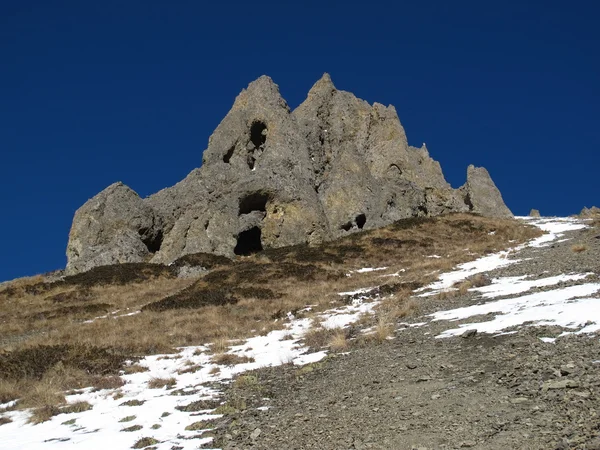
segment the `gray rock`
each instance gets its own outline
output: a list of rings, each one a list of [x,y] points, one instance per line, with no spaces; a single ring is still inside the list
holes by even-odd
[[[68,245],[68,272],[73,273],[104,264],[140,261],[169,263],[186,254],[202,252],[231,256],[248,254],[259,250],[302,243],[315,244],[363,229],[377,228],[404,218],[472,211],[483,215],[512,217],[486,170],[469,167],[467,183],[455,191],[445,180],[439,163],[432,159],[425,145],[419,148],[410,147],[394,106],[372,105],[336,88],[326,73],[311,89],[305,101],[293,113],[281,96],[277,85],[266,75],[253,82],[237,96],[232,108],[213,133],[203,154],[202,165],[177,184],[142,200],[130,189],[119,183],[111,186],[86,203],[75,215]]]
[[[467,183],[461,188],[466,202],[469,206],[471,212],[483,215],[488,217],[509,218],[513,217],[512,213],[506,206],[499,191],[492,180],[487,170],[482,167],[477,167],[470,165],[467,171]]]
[[[465,339],[471,338],[477,335],[478,331],[477,329],[469,329],[462,333],[461,337]]]
[[[84,271],[100,265],[130,262],[141,262],[147,260],[153,251],[159,247],[162,237],[162,221],[142,200],[135,192],[119,181],[113,184],[91,199],[76,211],[70,232],[67,250],[68,263],[66,270],[68,274]]]
[[[535,217],[537,218],[541,217],[540,211],[536,209],[531,209],[529,213],[530,218],[531,217]]]
[[[262,432],[263,431],[259,428],[257,428],[250,434],[250,438],[253,440],[256,440],[260,435]]]
[[[232,108],[209,139],[209,145],[203,156],[203,165],[196,174],[173,188],[163,191],[149,200],[158,212],[168,211],[168,221],[173,221],[173,225],[160,251],[152,261],[169,262],[182,255],[202,251],[230,256],[248,253],[261,248],[286,246],[302,242],[318,243],[330,238],[326,218],[314,187],[315,183],[306,143],[285,101],[281,97],[277,86],[269,77],[262,77],[249,85],[236,99]],[[190,198],[196,198],[196,204],[190,208]],[[186,194],[190,187],[194,192],[191,197]]]
[[[577,381],[568,379],[562,380],[550,380],[543,383],[542,387],[542,391],[553,390],[565,389],[570,388],[577,388],[581,385]]]
[[[593,206],[590,208],[584,207],[581,212],[580,211],[579,217],[586,218],[592,218],[600,216],[600,208],[596,207],[597,206]]]

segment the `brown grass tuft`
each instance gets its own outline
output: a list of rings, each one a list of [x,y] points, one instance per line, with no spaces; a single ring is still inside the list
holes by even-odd
[[[337,352],[348,350],[349,344],[346,334],[343,330],[339,330],[334,333],[329,342],[329,346],[332,351]]]
[[[13,420],[8,417],[0,416],[0,426],[6,424],[13,422],[11,421]]]
[[[152,437],[144,437],[136,441],[132,447],[134,449],[143,449],[143,448],[158,444],[161,442]]]
[[[571,247],[572,252],[577,253],[583,253],[581,252],[587,251],[588,248],[587,245],[583,244],[576,244]]]
[[[168,378],[151,378],[148,382],[148,386],[150,389],[154,389],[165,388],[169,389],[173,388],[176,384],[176,379],[172,377]]]
[[[127,375],[131,374],[147,372],[149,370],[147,367],[139,365],[140,364],[131,364],[133,365],[128,365],[123,368],[123,372]]]
[[[316,323],[307,331],[303,337],[303,341],[306,346],[312,349],[318,350],[328,345],[336,332],[334,329],[328,329],[323,327],[320,323]]]
[[[211,362],[221,365],[232,366],[238,364],[250,363],[255,361],[254,358],[246,356],[241,356],[233,354],[227,353],[221,353],[223,354],[218,354],[212,357]]]
[[[374,339],[379,343],[383,342],[392,336],[394,332],[395,327],[391,317],[384,315],[380,315],[377,319],[373,335]]]
[[[0,404],[7,403],[11,401],[16,400],[21,396],[21,388],[18,381],[14,380],[4,380],[0,379]]]
[[[92,409],[93,407],[91,404],[85,401],[82,401],[71,404],[70,404],[60,409],[60,412],[68,414],[73,413],[79,413],[87,411]]]

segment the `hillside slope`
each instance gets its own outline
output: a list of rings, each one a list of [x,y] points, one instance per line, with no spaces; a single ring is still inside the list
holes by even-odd
[[[43,449],[69,447],[104,448],[108,441],[115,448],[387,448],[553,448],[591,448],[596,433],[597,339],[589,339],[600,322],[598,311],[600,232],[594,222],[575,219],[499,220],[466,215],[453,215],[437,218],[402,221],[383,229],[360,233],[317,248],[299,246],[269,251],[232,261],[208,255],[189,256],[171,265],[116,266],[54,281],[41,279],[16,281],[0,292],[0,442],[3,448]],[[585,333],[561,335],[566,328]]]

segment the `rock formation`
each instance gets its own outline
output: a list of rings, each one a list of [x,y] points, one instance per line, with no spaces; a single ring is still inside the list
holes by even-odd
[[[83,205],[75,214],[67,249],[67,273],[79,272],[104,264],[145,261],[169,263],[186,254],[204,252],[229,256],[249,254],[265,248],[330,240],[358,230],[380,227],[403,218],[469,211],[488,216],[512,217],[486,169],[469,166],[465,186],[453,190],[445,180],[440,165],[430,157],[426,147],[410,147],[394,106],[371,105],[347,92],[337,90],[326,73],[311,89],[306,100],[292,112],[270,77],[262,76],[238,95],[232,108],[211,136],[200,167],[191,172],[184,180],[145,199],[121,183],[113,184]]]
[[[67,245],[68,268],[69,272],[79,272],[88,270],[96,266],[127,262],[141,262],[149,259],[159,248],[162,238],[162,220],[134,191],[121,183],[114,183],[93,198],[87,201],[75,214]]]

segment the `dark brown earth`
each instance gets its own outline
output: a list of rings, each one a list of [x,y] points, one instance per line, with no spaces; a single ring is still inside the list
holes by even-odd
[[[494,337],[486,334],[442,339],[434,338],[441,332],[458,324],[439,321],[420,327],[399,326],[393,339],[380,344],[362,342],[345,354],[333,354],[321,362],[300,368],[292,365],[262,369],[251,374],[252,383],[232,383],[224,400],[236,411],[218,420],[214,447],[229,449],[452,449],[466,448],[489,449],[600,449],[600,341],[597,335],[569,335],[558,338],[554,344],[541,342],[540,336],[558,336],[563,330],[556,327],[521,327],[516,333]],[[596,281],[600,272],[600,233],[597,228],[567,233],[570,240],[542,249],[527,249],[515,256],[524,262],[492,272],[491,276],[513,276],[527,273],[535,277],[574,272],[595,272]],[[473,299],[467,295],[449,300],[443,310],[469,304]],[[443,307],[431,301],[412,322],[429,321],[421,315]],[[577,244],[586,246],[584,251],[572,251]]]

